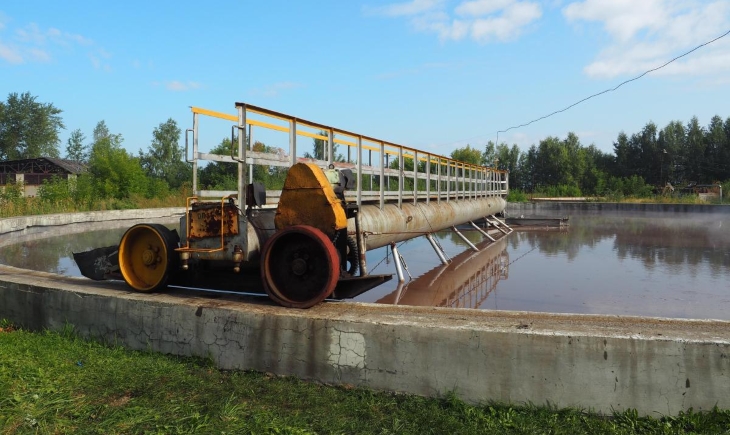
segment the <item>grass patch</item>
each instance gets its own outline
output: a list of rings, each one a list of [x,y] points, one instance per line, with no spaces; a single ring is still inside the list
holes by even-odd
[[[131,351],[77,338],[69,326],[58,332],[33,333],[16,329],[4,321],[0,334],[0,434],[33,433],[196,433],[311,434],[315,433],[412,434],[593,434],[597,433],[636,434],[724,433],[730,425],[730,412],[717,410],[705,413],[688,412],[675,417],[640,418],[631,410],[607,418],[579,410],[532,406],[512,406],[496,403],[474,406],[465,403],[452,394],[436,399],[372,391],[364,388],[336,387],[254,372],[219,371],[206,360]]]

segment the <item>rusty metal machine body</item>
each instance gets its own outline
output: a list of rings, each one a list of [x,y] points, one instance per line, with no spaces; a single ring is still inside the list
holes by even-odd
[[[111,247],[74,255],[82,273],[93,279],[122,278],[133,289],[144,293],[159,290],[170,284],[219,288],[225,281],[239,289],[243,282],[259,281],[271,299],[286,307],[308,308],[329,297],[348,299],[388,280],[393,276],[368,274],[364,253],[373,249],[497,213],[504,209],[507,184],[506,172],[467,164],[292,117],[242,103],[237,103],[237,117],[193,107],[193,128],[185,132],[185,159],[193,165],[193,196],[188,199],[178,232],[156,224],[135,225],[124,234],[117,249]],[[201,152],[198,145],[198,118],[205,115],[232,121],[230,157]],[[238,186],[237,191],[211,191],[198,188],[198,165],[201,160],[229,163],[237,166]],[[254,126],[288,132],[290,140],[289,155],[253,152],[251,145]],[[289,168],[281,192],[268,192],[251,177],[254,164]],[[296,139],[298,135],[327,141],[326,161],[297,157]],[[357,149],[357,164],[336,163],[332,147],[337,142]],[[252,114],[287,121],[286,127],[252,118]],[[412,173],[405,174],[403,161],[409,158],[419,162]],[[390,156],[398,156],[399,168],[388,163]],[[302,125],[319,129],[319,134],[300,129]],[[412,177],[412,190],[407,190],[404,179]],[[270,197],[276,198],[276,209],[266,203]],[[380,162],[372,163],[372,151],[378,153]],[[363,163],[365,150],[370,154],[367,167]],[[335,134],[353,137],[352,141],[336,138]],[[193,137],[191,158],[189,137]],[[363,145],[368,140],[376,146]]]

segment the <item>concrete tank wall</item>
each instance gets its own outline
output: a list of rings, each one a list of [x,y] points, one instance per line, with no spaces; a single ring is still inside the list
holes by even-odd
[[[154,295],[129,292],[122,283],[99,283],[0,266],[0,316],[30,329],[59,328],[68,322],[75,326],[80,335],[109,341],[134,349],[144,349],[177,355],[210,356],[222,369],[252,369],[336,384],[350,384],[436,397],[452,391],[469,402],[498,401],[588,408],[605,413],[632,407],[647,415],[674,414],[691,407],[696,411],[730,407],[730,322],[631,318],[623,317],[400,307],[350,303],[325,303],[308,310],[293,310],[270,305],[266,300],[231,297],[209,299],[187,291]]]
[[[173,222],[186,212],[184,207],[178,208],[144,209],[100,211],[26,216],[22,216],[0,219],[0,235],[26,230],[35,227],[61,226],[80,223],[103,222],[127,223],[131,226],[130,221],[166,221]]]
[[[507,203],[505,211],[511,216],[522,214],[529,215],[537,214],[544,212],[576,211],[589,212],[630,212],[634,213],[651,212],[680,213],[730,213],[730,205],[696,204],[665,204],[643,203],[636,204],[630,203],[584,202],[547,201],[541,201],[537,202],[513,203]]]

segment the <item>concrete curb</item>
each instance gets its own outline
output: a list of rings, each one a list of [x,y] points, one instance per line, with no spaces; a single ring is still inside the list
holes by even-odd
[[[655,212],[670,213],[730,213],[730,205],[696,204],[685,204],[621,203],[583,202],[574,202],[553,201],[549,202],[540,202],[508,203],[505,210],[509,214],[520,214],[544,211],[574,211],[597,212],[628,212],[651,213]]]
[[[730,322],[510,312],[388,306],[353,303],[325,303],[308,310],[291,310],[269,304],[268,300],[231,296],[212,299],[192,291],[176,290],[163,294],[133,294],[120,282],[101,283],[0,266],[0,316],[30,329],[59,329],[67,322],[74,325],[81,336],[117,343],[132,349],[144,349],[176,355],[211,357],[221,369],[250,369],[336,384],[351,384],[434,397],[452,391],[468,402],[496,401],[579,407],[605,413],[634,407],[642,415],[674,415],[691,407],[696,411],[730,407]]]
[[[37,227],[56,226],[92,222],[101,222],[127,220],[153,220],[183,215],[185,211],[185,207],[179,207],[175,208],[145,209],[100,211],[59,214],[41,215],[23,216],[0,219],[0,235],[13,232],[22,231],[32,227]]]

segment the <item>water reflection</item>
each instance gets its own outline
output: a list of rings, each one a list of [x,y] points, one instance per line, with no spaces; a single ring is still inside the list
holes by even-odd
[[[504,238],[490,245],[483,243],[477,247],[482,250],[478,253],[468,249],[452,259],[451,263],[437,267],[421,275],[414,280],[398,286],[396,290],[377,301],[379,303],[419,306],[439,306],[457,308],[479,308],[496,287],[499,281],[508,277],[509,263],[506,241]]]
[[[42,232],[30,237],[22,237],[22,242],[18,243],[18,236],[7,236],[0,240],[0,263],[12,266],[70,276],[81,276],[73,260],[72,253],[84,251],[102,246],[108,246],[118,243],[125,229],[116,229],[81,232],[71,235],[49,237],[47,233]]]
[[[82,276],[73,259],[73,252],[81,252],[100,247],[118,244],[125,231],[134,224],[144,222],[141,220],[126,220],[95,223],[72,224],[59,226],[50,226],[30,227],[22,231],[0,235],[0,264],[69,276]],[[177,227],[168,220],[160,222],[172,228]]]
[[[593,313],[669,317],[730,319],[730,235],[726,230],[730,224],[730,216],[718,214],[646,214],[638,215],[573,213],[568,231],[515,232],[486,248],[482,235],[475,231],[461,231],[483,250],[478,253],[471,252],[459,237],[448,230],[435,235],[453,262],[447,266],[441,266],[429,243],[421,237],[400,244],[399,249],[415,279],[399,288],[394,280],[356,297],[357,301],[401,304],[574,313]],[[72,276],[80,276],[70,253],[118,243],[129,223],[121,223],[119,228],[100,231],[73,230],[71,226],[56,230],[65,235],[51,238],[48,233],[0,236],[0,263]],[[386,248],[368,252],[368,265],[370,273],[396,273]]]
[[[429,278],[438,268],[430,271],[438,261],[427,242],[417,239],[400,249],[403,256],[420,270],[415,281],[403,287],[399,295],[394,283],[359,298],[363,301],[421,305],[427,301],[432,305],[446,305],[459,298],[451,299],[439,296],[449,289],[455,294],[470,294],[461,283],[475,282],[471,295],[481,292],[484,296],[459,305],[479,308],[552,312],[613,314],[669,317],[730,319],[730,235],[724,229],[730,225],[730,215],[669,214],[663,213],[638,215],[577,213],[570,216],[569,231],[536,231],[516,232],[504,239],[509,265],[509,278],[494,279],[486,292],[480,285],[479,274],[469,271],[470,267],[453,270],[462,282],[441,283]],[[467,248],[454,234],[444,233],[439,235],[448,254],[453,256]]]

